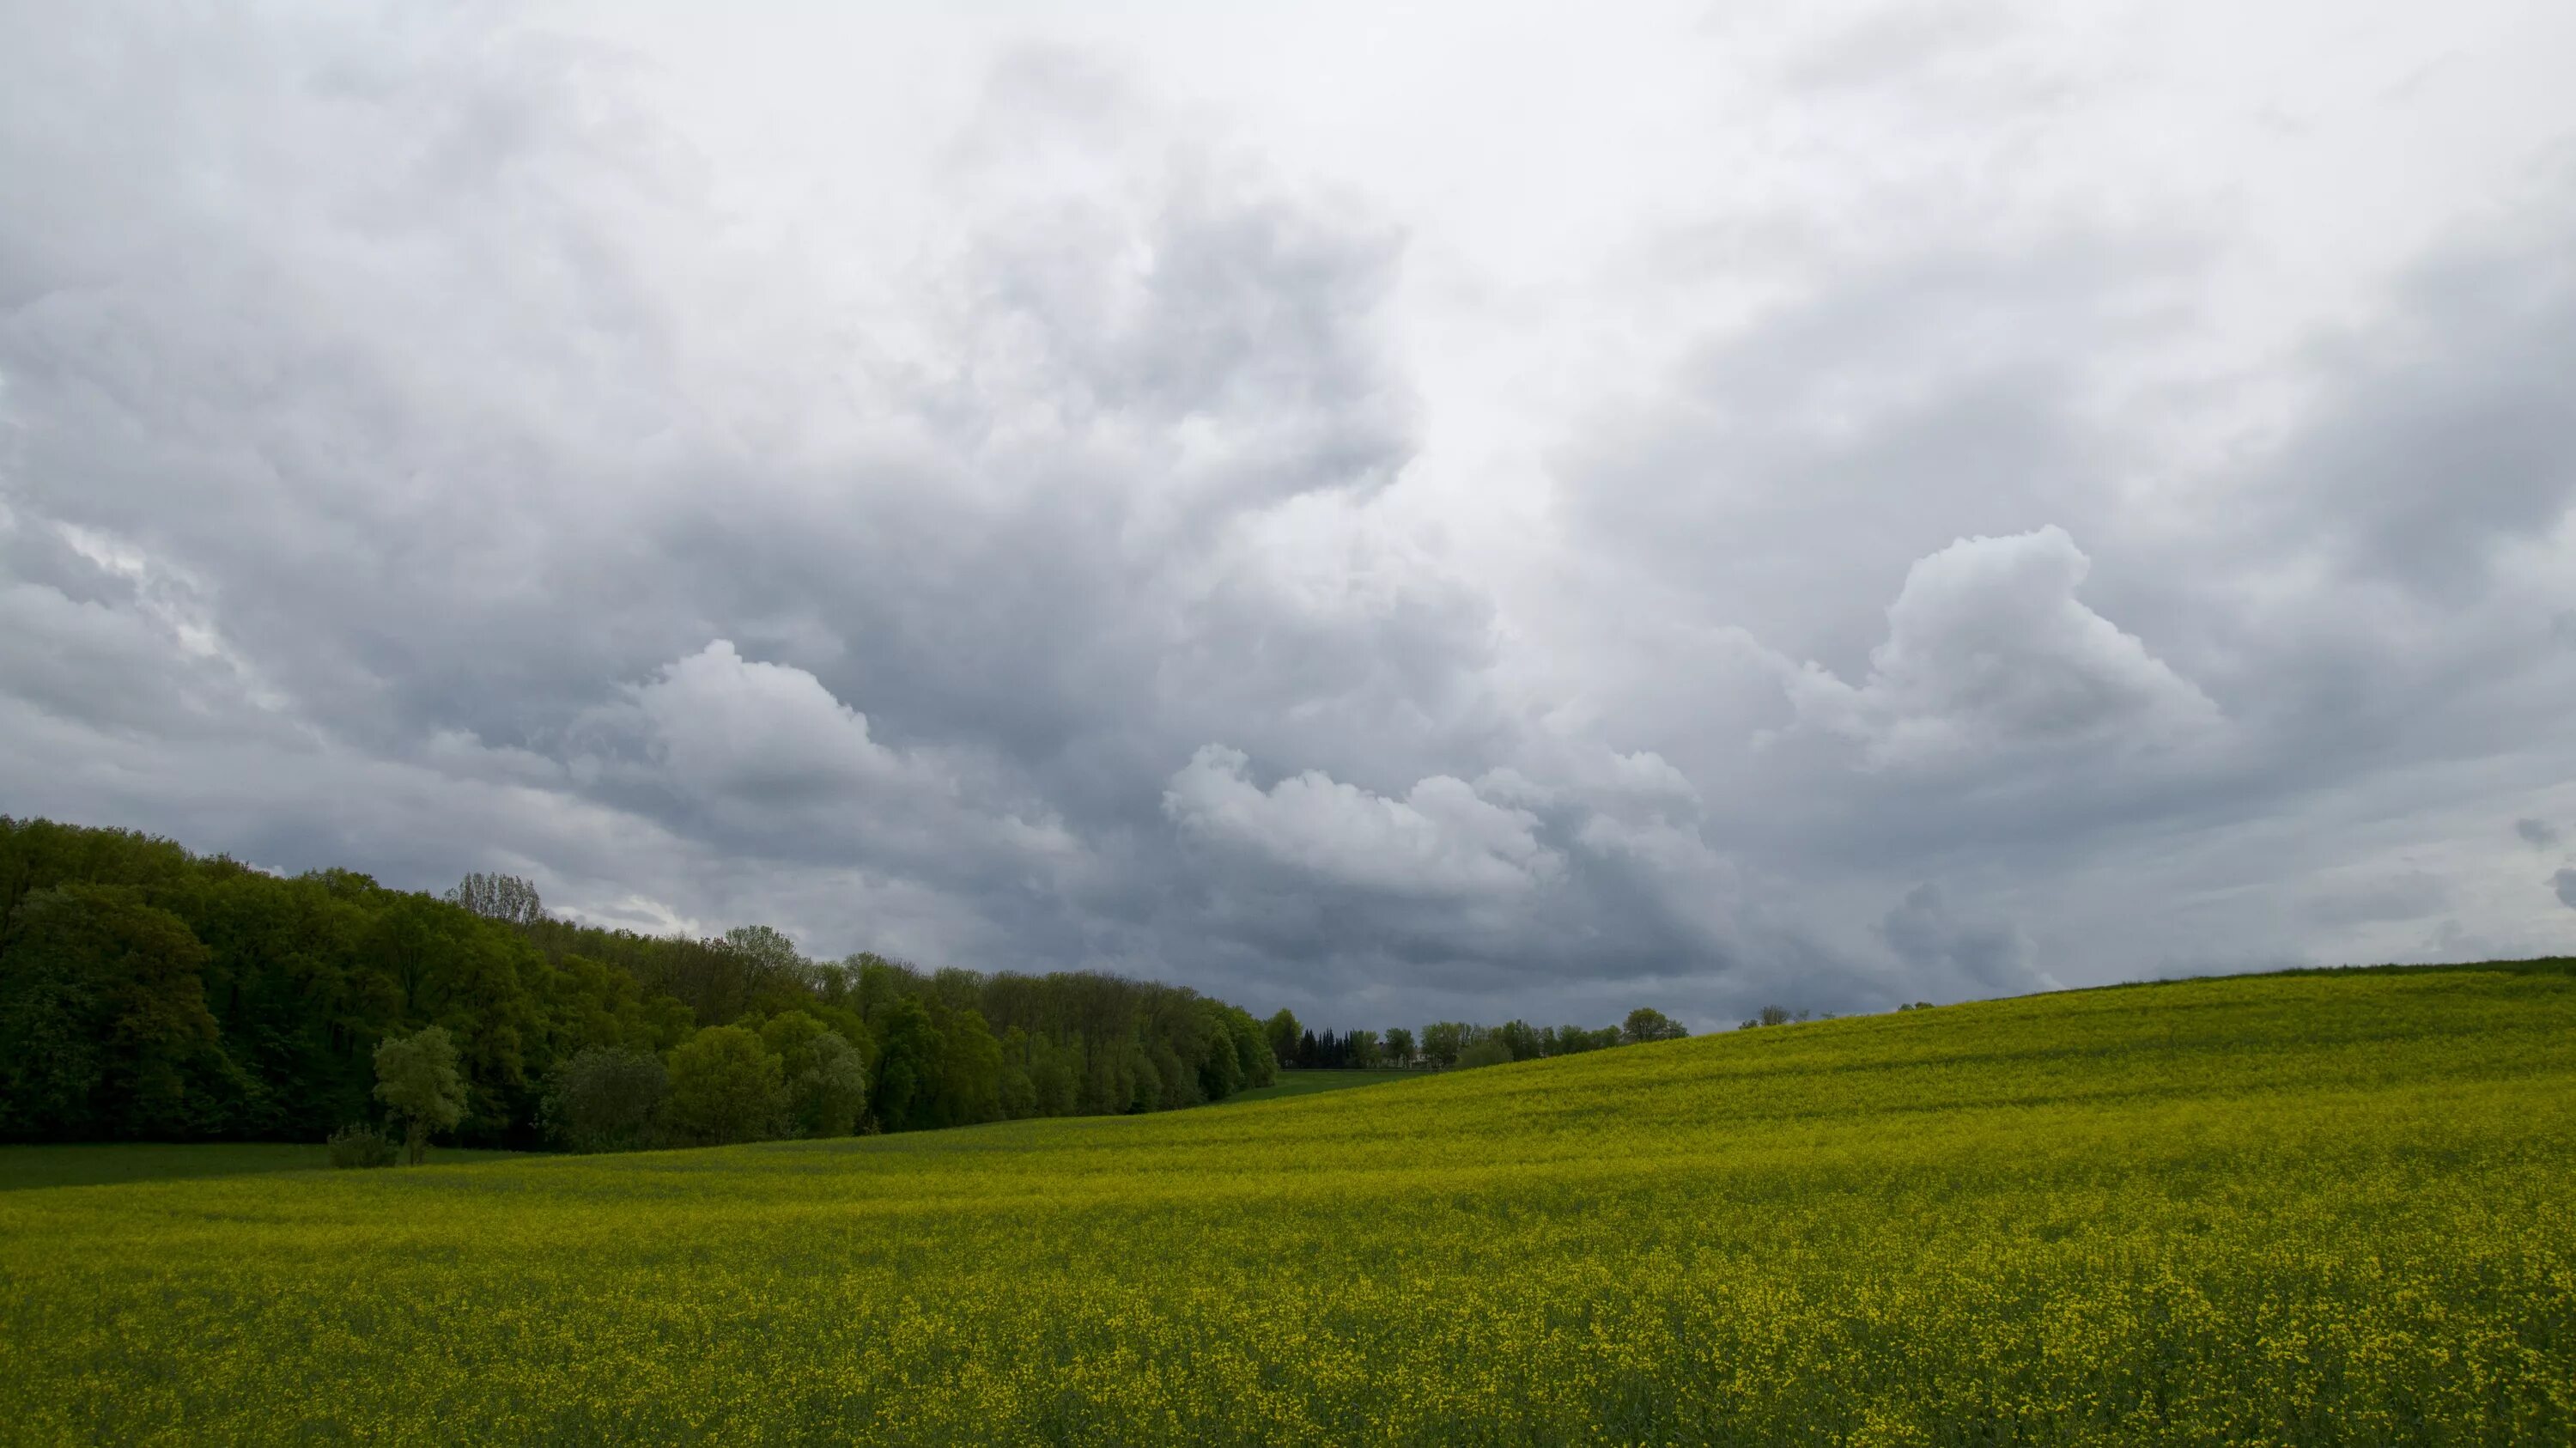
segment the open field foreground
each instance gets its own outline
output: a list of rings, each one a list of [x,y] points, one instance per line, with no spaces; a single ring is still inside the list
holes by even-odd
[[[1224,1109],[689,1152],[28,1190],[0,1195],[0,1431],[19,1441],[1194,1443],[2566,1443],[2576,1428],[2576,979],[2564,966],[2295,975],[2112,989],[1727,1034]]]

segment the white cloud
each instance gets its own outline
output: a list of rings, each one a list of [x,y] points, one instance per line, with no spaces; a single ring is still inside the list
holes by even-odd
[[[1418,781],[1402,799],[1383,797],[1311,770],[1261,790],[1249,777],[1247,757],[1238,750],[1210,743],[1169,779],[1163,797],[1164,812],[1195,838],[1240,849],[1297,871],[1364,890],[1407,895],[1480,895],[1526,891],[1556,876],[1563,859],[1535,838],[1536,816],[1490,802],[1463,780],[1441,775]]]
[[[665,665],[654,679],[630,689],[630,706],[651,759],[673,785],[702,797],[800,803],[814,796],[921,790],[953,794],[955,785],[936,764],[886,748],[871,737],[867,716],[836,699],[813,674],[795,666],[743,659],[729,640],[715,639],[699,652]]]
[[[1974,764],[2042,751],[2091,746],[2134,755],[2187,744],[2220,722],[2217,707],[2199,689],[2075,596],[2091,565],[2064,530],[2050,525],[2028,534],[1962,539],[1913,565],[1888,615],[1888,637],[1871,652],[1869,675],[1855,686],[1811,662],[1789,679],[1789,696],[1802,721],[1859,744],[1873,767],[1911,768]]]

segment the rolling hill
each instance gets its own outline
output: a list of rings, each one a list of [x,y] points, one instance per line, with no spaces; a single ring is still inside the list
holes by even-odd
[[[1127,1118],[1072,1118],[833,1142],[24,1190],[0,1194],[0,1434],[20,1441],[1433,1443],[2565,1443],[2576,1430],[2576,961],[2228,978],[2075,992],[1718,1035],[1286,1099]]]

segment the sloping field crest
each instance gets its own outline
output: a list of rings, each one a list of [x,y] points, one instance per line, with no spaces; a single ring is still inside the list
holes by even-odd
[[[2517,966],[2304,973],[2086,991],[1712,1036],[1291,1099],[1132,1118],[1048,1120],[872,1139],[352,1173],[310,1172],[0,1193],[0,1436],[24,1442],[1705,1443],[2567,1443],[2576,1428],[2576,973],[2545,961]]]

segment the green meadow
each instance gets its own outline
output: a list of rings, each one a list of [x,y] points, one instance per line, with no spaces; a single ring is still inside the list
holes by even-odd
[[[2557,964],[2309,973],[2124,987],[1761,1029],[1204,1109],[686,1151],[30,1187],[0,1194],[0,1435],[24,1443],[456,1442],[2270,1444],[2566,1444],[2576,1432],[2576,974]]]

